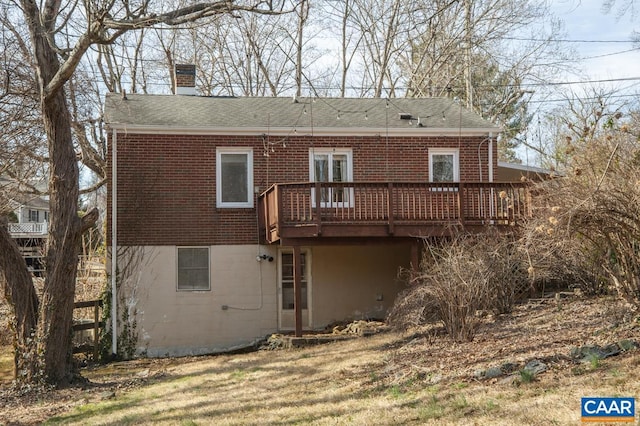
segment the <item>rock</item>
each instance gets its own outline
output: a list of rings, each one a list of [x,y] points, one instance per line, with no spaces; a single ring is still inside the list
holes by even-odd
[[[570,355],[574,360],[581,362],[591,362],[595,359],[603,359],[620,354],[623,351],[629,350],[637,345],[635,342],[628,340],[623,340],[617,343],[610,344],[604,347],[597,345],[587,345],[580,347],[571,348]]]
[[[620,354],[621,350],[619,346],[616,343],[605,346],[602,350],[605,356],[605,358],[612,356],[616,356],[616,355]]]
[[[489,379],[499,377],[503,375],[504,374],[501,368],[499,367],[491,367],[485,371],[484,377],[485,379]]]
[[[507,362],[502,365],[501,368],[504,374],[509,374],[518,370],[519,369],[519,365],[515,363]]]
[[[137,373],[136,374],[137,377],[142,378],[146,378],[149,376],[150,372],[149,368],[144,370],[142,370]]]
[[[620,340],[617,344],[620,349],[625,352],[634,349],[638,348],[638,343],[632,340],[628,339],[622,339],[624,340]]]
[[[475,371],[473,375],[475,379],[479,379],[480,380],[496,378],[502,376],[504,373],[501,368],[502,367],[491,367],[485,370],[479,370]]]
[[[534,376],[540,374],[544,372],[548,369],[547,365],[541,361],[536,359],[535,359],[530,361],[525,365],[524,370],[534,375]]]
[[[571,349],[570,355],[574,359],[581,362],[589,362],[594,359],[604,359],[606,356],[606,352],[602,350],[601,346],[593,345],[588,345],[578,348],[576,347]]]

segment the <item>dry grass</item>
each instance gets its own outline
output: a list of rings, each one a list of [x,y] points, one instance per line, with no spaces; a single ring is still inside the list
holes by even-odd
[[[84,371],[94,385],[86,389],[67,389],[27,400],[0,398],[0,423],[12,420],[31,424],[49,418],[50,424],[171,424],[184,425],[207,424],[381,424],[574,425],[580,422],[580,396],[640,396],[640,350],[601,361],[596,365],[578,365],[566,358],[572,345],[601,344],[628,338],[640,340],[639,322],[620,323],[608,319],[624,317],[624,308],[612,299],[576,299],[559,305],[554,301],[538,302],[517,306],[513,313],[486,324],[479,332],[474,342],[453,344],[434,329],[419,330],[411,334],[386,333],[370,337],[302,349],[209,357],[138,361],[119,363]],[[508,361],[520,363],[533,358],[543,358],[551,368],[532,382],[518,385],[502,380],[476,381],[472,372]]]
[[[10,383],[13,378],[14,370],[14,363],[12,347],[8,345],[6,346],[0,346],[0,385]]]

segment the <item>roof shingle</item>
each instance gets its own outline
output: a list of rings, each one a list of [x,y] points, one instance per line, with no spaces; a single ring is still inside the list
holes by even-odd
[[[490,132],[499,130],[496,126],[447,98],[296,98],[270,97],[213,97],[129,94],[124,99],[119,93],[106,95],[105,108],[106,123],[113,128],[132,128],[139,127],[211,129],[216,128],[253,129],[257,128],[276,129],[316,128],[321,129],[396,129],[421,128],[446,130],[467,129]],[[410,119],[402,119],[400,114],[409,115]]]

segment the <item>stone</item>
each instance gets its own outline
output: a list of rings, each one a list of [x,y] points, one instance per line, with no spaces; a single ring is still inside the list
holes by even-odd
[[[504,374],[501,368],[499,367],[492,367],[487,369],[484,373],[484,378],[487,379],[496,378],[501,376]]]
[[[525,365],[524,370],[534,375],[534,376],[542,373],[548,370],[548,368],[546,364],[539,360],[535,359],[530,361]]]
[[[473,377],[476,379],[483,379],[485,374],[485,370],[476,370],[475,372],[474,370]]]
[[[579,348],[572,348],[571,353],[571,357],[578,361],[585,362],[589,362],[594,359],[604,359],[606,356],[606,354],[600,346],[594,345],[587,345]]]
[[[638,343],[632,340],[628,339],[622,339],[624,340],[620,340],[617,344],[620,349],[625,352],[634,349],[638,347]]]
[[[518,370],[519,369],[519,365],[515,363],[508,362],[501,365],[501,368],[504,374],[509,374],[514,372]]]
[[[614,344],[616,343],[608,345],[601,349],[603,353],[605,358],[618,355],[621,351],[620,347],[616,344]]]

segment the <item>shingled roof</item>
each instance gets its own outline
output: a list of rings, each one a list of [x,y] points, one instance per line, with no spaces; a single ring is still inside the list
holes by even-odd
[[[393,131],[432,133],[481,133],[498,132],[499,128],[447,98],[294,98],[272,97],[213,97],[127,94],[125,98],[119,94],[107,94],[105,104],[105,115],[108,126],[112,129],[182,131],[209,131],[216,130],[255,131],[259,129],[273,131],[332,131],[339,130],[356,134],[363,133]]]

